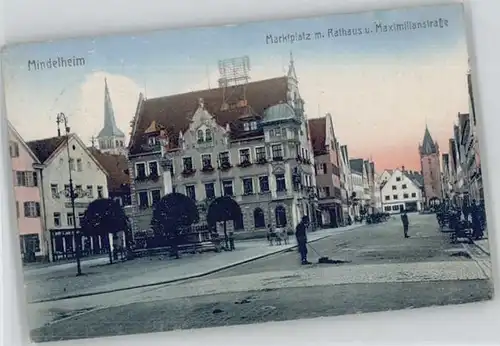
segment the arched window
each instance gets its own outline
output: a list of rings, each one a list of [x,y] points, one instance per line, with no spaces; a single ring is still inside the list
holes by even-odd
[[[283,206],[280,205],[276,207],[275,211],[276,223],[276,227],[285,227],[287,224],[286,210],[285,209]]]
[[[205,132],[205,139],[207,142],[212,141],[212,133],[211,129],[206,129]]]
[[[257,228],[264,228],[265,226],[265,218],[263,210],[260,208],[256,208],[254,211],[254,227]]]
[[[235,231],[236,230],[244,230],[244,226],[243,215],[241,212],[239,216],[233,223]]]
[[[198,142],[203,142],[204,140],[204,136],[203,129],[202,131],[201,129],[197,131],[197,138]]]

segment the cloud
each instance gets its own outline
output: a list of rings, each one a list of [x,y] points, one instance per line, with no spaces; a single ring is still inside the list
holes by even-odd
[[[71,125],[74,131],[79,134],[84,141],[89,142],[92,136],[96,136],[103,126],[104,116],[104,79],[107,79],[109,89],[117,125],[127,136],[130,131],[130,122],[134,116],[137,105],[139,94],[144,90],[140,87],[133,80],[123,75],[111,74],[104,72],[95,72],[87,76],[79,88],[78,106],[70,116]]]
[[[62,112],[66,114],[71,131],[77,133],[85,143],[90,145],[92,137],[97,135],[103,126],[104,116],[104,79],[107,78],[111,98],[118,127],[128,136],[130,129],[130,124],[135,112],[139,95],[143,90],[135,81],[126,76],[98,71],[86,75],[77,83],[62,90],[56,98],[53,94],[45,95],[43,90],[29,100],[24,96],[31,93],[29,86],[21,85],[17,88],[7,91],[7,107],[9,119],[27,141],[57,135],[56,120],[56,112]]]

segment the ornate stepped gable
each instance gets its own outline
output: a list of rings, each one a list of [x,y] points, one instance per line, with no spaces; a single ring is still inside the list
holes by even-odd
[[[262,135],[260,127],[257,131],[242,131],[244,119],[253,118],[260,118],[268,107],[277,104],[287,102],[288,84],[288,77],[280,77],[248,83],[245,87],[246,102],[236,99],[229,104],[223,104],[224,95],[233,91],[238,94],[237,89],[241,88],[241,86],[203,90],[157,98],[143,100],[138,110],[136,125],[130,140],[129,154],[133,155],[142,153],[142,145],[147,144],[148,138],[146,131],[154,121],[165,127],[165,132],[169,139],[169,144],[171,149],[179,147],[179,135],[188,129],[193,116],[199,105],[199,99],[203,100],[205,108],[209,114],[213,115],[216,121],[220,126],[226,128],[229,124],[232,139],[251,136]]]

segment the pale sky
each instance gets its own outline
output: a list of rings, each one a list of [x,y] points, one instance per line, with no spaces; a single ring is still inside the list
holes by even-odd
[[[312,19],[257,23],[234,26],[158,32],[133,36],[112,36],[16,46],[5,52],[4,73],[8,117],[26,141],[56,135],[56,114],[61,111],[68,115],[71,129],[90,145],[90,138],[98,133],[103,124],[104,100],[104,78],[107,77],[118,126],[128,135],[140,91],[150,98],[217,86],[218,60],[248,55],[250,59],[252,81],[285,75],[290,50],[293,54],[301,93],[305,101],[307,116],[311,118],[332,113],[336,134],[341,144],[347,144],[351,158],[373,158],[378,172],[403,165],[408,168],[419,169],[418,148],[427,123],[432,135],[439,143],[443,152],[447,152],[448,140],[452,135],[452,126],[459,112],[468,112],[466,77],[468,59],[461,5],[440,6],[331,16]],[[339,37],[280,44],[266,44],[266,35],[299,32],[327,32],[331,28],[369,28],[375,31],[375,22],[386,24],[434,20],[440,18],[447,20],[447,26],[396,32],[375,32],[358,36]],[[86,66],[38,71],[28,71],[28,59],[43,60],[60,57],[68,58],[73,56],[86,58]]]

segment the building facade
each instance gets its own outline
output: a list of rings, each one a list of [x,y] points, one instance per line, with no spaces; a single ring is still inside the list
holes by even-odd
[[[424,197],[426,206],[428,207],[436,201],[442,200],[442,180],[441,175],[440,152],[438,143],[433,140],[431,135],[427,126],[426,127],[422,143],[419,147],[421,169],[424,181]]]
[[[365,193],[365,183],[366,179],[364,170],[363,159],[354,159],[349,161],[350,167],[351,177],[353,188],[353,192],[351,198],[354,216],[355,218],[359,218],[364,214],[366,206]]]
[[[393,214],[402,212],[404,209],[408,212],[414,212],[421,211],[423,207],[423,199],[422,186],[405,171],[398,169],[394,169],[389,177],[386,181],[382,182],[381,188],[382,204],[383,210],[384,212]]]
[[[102,153],[126,156],[125,135],[117,126],[110,94],[108,86],[107,79],[104,80],[104,122],[103,127],[96,138],[98,143],[99,149]]]
[[[287,76],[265,80],[229,86],[223,80],[219,88],[199,91],[146,100],[141,96],[134,121],[129,148],[129,168],[131,183],[133,233],[150,229],[152,206],[165,194],[173,191],[185,194],[197,202],[201,212],[201,225],[205,222],[204,215],[210,200],[223,195],[231,195],[241,205],[243,219],[234,221],[235,236],[245,237],[244,233],[265,232],[268,224],[277,227],[295,227],[303,216],[309,216],[311,223],[316,224],[316,185],[314,171],[314,160],[308,127],[299,90],[293,59],[291,60]]]
[[[33,261],[38,258],[47,256],[47,242],[44,236],[43,217],[40,186],[40,170],[36,168],[39,163],[37,158],[9,121],[9,147],[13,173],[14,184],[15,206],[19,236],[21,253],[25,261]]]
[[[77,135],[71,134],[67,136],[61,136],[27,142],[28,146],[36,156],[40,164],[41,174],[40,183],[42,194],[42,205],[45,234],[48,244],[48,251],[50,260],[57,260],[73,257],[76,247],[75,227],[73,217],[76,216],[76,229],[80,227],[80,220],[89,204],[96,198],[108,198],[107,181],[107,173],[100,163],[95,159]],[[83,253],[103,250],[105,240],[100,237],[86,238],[81,237]],[[70,168],[76,197],[75,204],[75,214],[74,216],[70,197],[69,174]]]
[[[353,180],[349,162],[349,158],[348,147],[345,145],[340,146],[341,170],[341,186],[342,198],[345,203],[343,203],[344,220],[350,219],[348,218],[350,217],[352,221],[354,218],[353,193],[354,192],[353,185]]]
[[[315,165],[316,177],[316,182],[318,193],[318,202],[320,211],[318,216],[321,226],[335,228],[344,224],[344,213],[342,201],[342,179],[340,150],[340,146],[335,134],[331,115],[328,113],[324,117],[311,119],[309,121],[309,126],[311,134]]]

